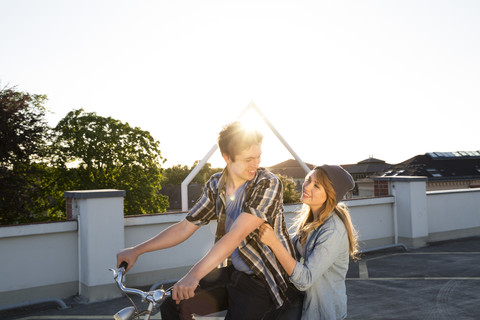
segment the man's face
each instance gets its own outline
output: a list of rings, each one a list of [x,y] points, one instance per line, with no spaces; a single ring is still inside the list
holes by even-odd
[[[224,155],[225,160],[230,174],[234,180],[239,179],[245,181],[253,179],[258,168],[261,160],[261,144],[254,144],[249,148],[244,150],[235,156],[235,161],[232,161],[228,156]]]

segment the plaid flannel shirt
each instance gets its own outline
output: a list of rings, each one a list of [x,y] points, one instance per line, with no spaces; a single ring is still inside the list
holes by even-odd
[[[256,216],[264,220],[271,225],[277,237],[289,252],[294,256],[294,250],[287,229],[283,214],[283,186],[281,182],[274,174],[263,168],[258,168],[254,179],[247,181],[245,202],[242,207],[242,211]],[[283,268],[277,261],[271,250],[258,239],[258,230],[255,230],[244,239],[238,247],[240,256],[258,278],[262,279],[268,287],[274,302],[278,308],[283,304],[288,285],[287,281],[288,277]],[[214,174],[205,185],[202,195],[187,215],[186,219],[198,226],[207,224],[212,220],[217,220],[217,226],[215,242],[219,240],[225,233],[226,205],[226,191],[225,184],[228,173],[226,169],[221,173]],[[227,258],[221,266],[231,265],[231,258]]]

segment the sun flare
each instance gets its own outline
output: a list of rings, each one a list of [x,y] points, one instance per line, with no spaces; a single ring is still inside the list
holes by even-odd
[[[264,123],[259,114],[255,112],[256,111],[252,109],[248,109],[239,119],[244,127],[244,128],[250,131],[257,130],[261,131],[264,134],[265,123]]]

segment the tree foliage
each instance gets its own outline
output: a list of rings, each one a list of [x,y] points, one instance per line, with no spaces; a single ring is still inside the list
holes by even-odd
[[[165,212],[168,206],[168,199],[159,193],[162,184],[180,185],[200,161],[195,161],[191,168],[185,165],[178,165],[165,169],[160,168],[164,161],[159,148],[159,143],[148,132],[121,122],[110,117],[102,117],[94,113],[88,113],[81,109],[69,112],[52,131],[45,118],[46,110],[44,106],[47,99],[45,95],[39,95],[20,92],[13,88],[0,88],[0,224],[5,224],[59,220],[65,218],[65,200],[62,192],[69,190],[118,189],[127,191],[124,206],[125,214],[136,214]],[[286,203],[299,201],[299,196],[295,191],[295,184],[292,179],[280,176],[284,187],[284,199]],[[204,185],[211,175],[222,170],[222,168],[213,168],[207,162],[191,182]]]
[[[284,188],[283,199],[284,203],[296,203],[300,201],[300,197],[299,193],[295,190],[296,186],[295,182],[292,178],[279,174],[277,174],[282,183]]]
[[[0,224],[6,224],[56,219],[57,215],[52,209],[54,203],[56,189],[51,185],[54,181],[51,170],[44,161],[48,150],[48,142],[50,138],[51,131],[45,119],[46,110],[44,106],[47,96],[20,92],[13,88],[0,88]]]
[[[162,181],[162,185],[180,185],[190,173],[196,167],[200,161],[196,160],[190,168],[186,165],[175,165],[171,167],[164,170],[164,180]],[[212,168],[210,163],[207,162],[200,170],[191,182],[197,184],[204,185],[213,174],[219,172],[223,170],[222,168]]]
[[[181,184],[185,179],[191,171],[191,169],[186,165],[182,165],[178,164],[173,166],[169,168],[164,169],[163,174],[163,178],[162,185],[181,185]]]
[[[161,165],[164,161],[159,148],[159,142],[153,139],[149,132],[144,131],[137,127],[133,128],[127,123],[123,123],[110,117],[102,117],[94,113],[88,113],[81,109],[70,111],[54,129],[56,136],[54,140],[54,163],[59,172],[59,178],[64,190],[115,189],[126,190],[124,206],[125,215],[164,212],[168,206],[168,201],[165,196],[159,194],[162,173]]]
[[[223,171],[223,168],[212,168],[210,163],[207,162],[200,170],[192,181],[194,183],[201,184],[199,185],[204,185],[210,178],[215,173]],[[192,170],[197,166],[200,161],[196,160],[198,161],[195,161],[191,169]]]
[[[45,119],[45,114],[46,110],[43,105],[46,100],[46,96],[19,92],[14,88],[4,88],[0,90],[0,165],[11,168],[20,163],[30,163],[36,158],[41,157],[44,153],[50,130]]]
[[[195,168],[199,161],[195,161],[192,167],[189,168],[187,165],[176,165],[171,167],[164,170],[164,179],[161,185],[181,185],[181,184],[194,168]],[[284,203],[296,203],[300,201],[300,197],[299,193],[295,190],[296,186],[295,181],[291,178],[283,175],[277,174],[282,183],[284,188],[284,192],[283,197]],[[192,183],[197,183],[203,186],[214,173],[219,172],[223,170],[222,168],[211,168],[211,163],[206,163],[204,167],[203,167],[192,181]]]

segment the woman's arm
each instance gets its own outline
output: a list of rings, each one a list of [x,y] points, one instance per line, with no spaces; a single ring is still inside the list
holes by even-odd
[[[259,228],[259,239],[265,244],[269,246],[282,266],[289,276],[291,276],[294,270],[295,266],[297,262],[286,249],[285,247],[276,236],[271,226],[265,223]]]

